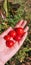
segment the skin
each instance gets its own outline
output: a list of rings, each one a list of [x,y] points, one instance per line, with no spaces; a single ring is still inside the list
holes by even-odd
[[[10,27],[0,35],[0,65],[4,65],[9,59],[11,59],[21,47],[22,46],[28,34],[29,27],[25,25],[27,24],[27,21],[25,21],[23,22],[23,20],[21,20],[19,23],[17,23],[17,25],[15,26],[15,29],[16,27],[21,27],[24,28],[24,31],[26,32],[20,41],[19,41],[19,43],[17,41],[13,40],[15,42],[14,46],[12,48],[8,48],[8,47],[7,48],[5,43],[7,42],[4,40],[4,36],[7,35],[10,30],[12,30],[12,27]],[[22,24],[22,23],[24,23]],[[26,27],[25,26],[26,26]],[[25,28],[24,27],[25,27]]]

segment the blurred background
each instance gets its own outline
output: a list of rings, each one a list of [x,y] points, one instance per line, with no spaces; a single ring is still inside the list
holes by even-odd
[[[9,61],[4,65],[31,65],[31,0],[0,0],[0,34],[10,26],[14,27],[18,21],[22,19],[27,20],[27,24],[29,27],[29,34],[26,39],[24,43],[20,49],[13,58],[9,59]],[[1,16],[3,15],[3,17]],[[5,4],[5,2],[6,2],[6,3]],[[7,11],[6,12],[6,10],[7,10]],[[1,14],[2,12],[2,15]]]

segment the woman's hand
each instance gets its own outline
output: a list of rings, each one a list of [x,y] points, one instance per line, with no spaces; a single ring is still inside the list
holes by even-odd
[[[24,31],[26,32],[20,41],[19,41],[19,45],[17,41],[15,41],[16,44],[14,44],[14,46],[12,48],[8,48],[5,43],[7,42],[4,40],[4,36],[7,35],[9,33],[9,31],[11,31],[12,30],[12,27],[9,27],[5,32],[2,33],[2,34],[0,35],[0,65],[4,65],[10,58],[12,58],[16,53],[20,49],[28,34],[28,29],[30,28],[28,26],[25,25],[27,24],[27,21],[22,20],[15,26],[15,28],[20,27],[24,28]],[[25,26],[26,26],[26,27]],[[25,27],[25,28],[24,27]]]

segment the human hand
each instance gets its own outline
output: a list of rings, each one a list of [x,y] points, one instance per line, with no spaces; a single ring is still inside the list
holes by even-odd
[[[12,27],[10,27],[7,30],[0,35],[0,65],[4,65],[9,59],[12,58],[16,53],[20,49],[28,34],[28,29],[30,28],[28,26],[26,26],[27,21],[23,21],[22,19],[15,27],[16,29],[17,27],[21,27],[24,28],[24,30],[26,32],[20,41],[19,41],[19,45],[17,41],[15,41],[16,44],[14,44],[14,46],[12,48],[8,48],[5,43],[7,42],[4,40],[4,36],[7,35],[9,33],[9,31],[11,31],[12,30]],[[25,27],[26,26],[26,27]],[[25,28],[24,27],[25,27]]]

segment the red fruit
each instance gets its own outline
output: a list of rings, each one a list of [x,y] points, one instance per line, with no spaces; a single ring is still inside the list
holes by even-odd
[[[20,41],[21,39],[21,37],[17,35],[14,39],[17,41]]]
[[[18,35],[22,37],[23,36],[25,32],[24,33],[24,29],[19,27],[20,28],[15,28],[15,32],[16,31]]]
[[[10,40],[10,36],[8,35],[7,35],[3,38],[7,41]]]
[[[15,44],[14,43],[12,40],[8,40],[10,41],[6,41],[6,46],[10,48],[11,47]]]
[[[13,30],[9,32],[8,35],[9,35],[14,38],[15,38],[16,34],[17,33]]]

